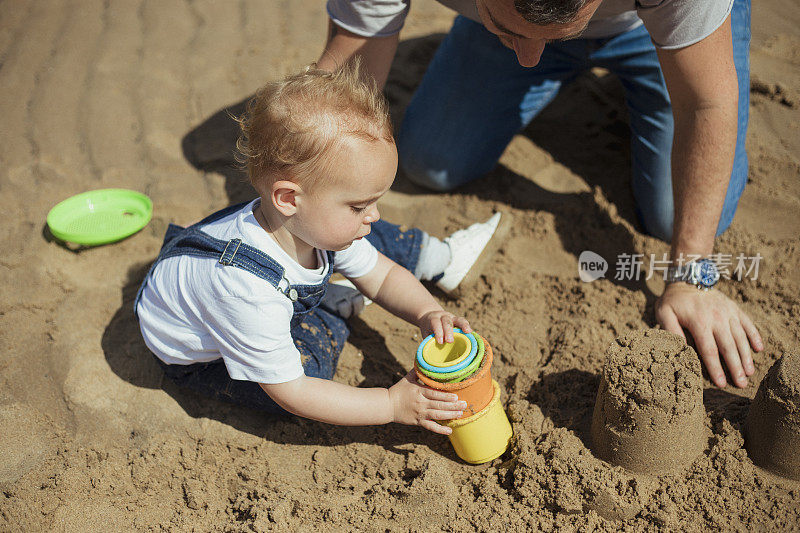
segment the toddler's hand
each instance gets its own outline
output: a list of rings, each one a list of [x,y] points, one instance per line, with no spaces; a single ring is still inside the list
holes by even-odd
[[[453,342],[453,327],[457,326],[465,333],[471,333],[472,331],[468,321],[462,317],[457,317],[451,313],[442,310],[428,312],[419,318],[418,325],[424,337],[433,333],[436,342],[440,344]]]
[[[467,406],[466,402],[459,401],[456,394],[439,391],[420,385],[413,369],[405,377],[389,389],[389,395],[392,403],[394,414],[394,422],[410,425],[417,425],[439,434],[448,435],[452,432],[451,428],[439,424],[434,420],[448,420],[460,417]]]

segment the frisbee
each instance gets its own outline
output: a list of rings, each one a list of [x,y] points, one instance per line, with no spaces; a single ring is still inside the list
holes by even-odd
[[[146,226],[152,216],[152,202],[146,195],[132,190],[122,189],[100,189],[86,192],[73,196],[59,203],[51,209],[47,216],[47,224],[53,236],[63,241],[89,246],[93,246],[116,242],[136,233]]]

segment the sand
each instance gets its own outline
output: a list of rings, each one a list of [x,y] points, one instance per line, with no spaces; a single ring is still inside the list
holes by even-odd
[[[609,347],[603,369],[592,421],[592,450],[596,456],[611,463],[639,473],[658,474],[676,470],[689,465],[706,446],[705,427],[704,423],[706,415],[702,400],[701,364],[695,351],[678,335],[661,330],[636,330],[617,339]]]
[[[756,387],[776,360],[800,346],[800,155],[800,6],[792,0],[761,0],[753,5],[752,85],[749,136],[750,179],[731,228],[716,243],[719,253],[762,255],[758,279],[719,287],[755,320],[767,343],[748,389],[717,389],[703,378],[707,446],[690,465],[674,474],[642,476],[602,461],[591,452],[591,419],[607,347],[619,336],[654,326],[653,306],[661,282],[579,281],[576,259],[583,250],[592,250],[613,263],[619,253],[662,254],[668,246],[643,234],[635,219],[629,184],[629,134],[620,84],[601,70],[578,78],[514,141],[490,175],[451,194],[428,194],[400,178],[380,206],[384,217],[444,236],[501,208],[512,213],[517,223],[475,287],[457,301],[438,296],[490,340],[496,353],[491,375],[499,382],[517,439],[503,457],[480,467],[459,462],[446,438],[413,427],[339,428],[302,420],[276,420],[183,392],[164,379],[142,343],[131,309],[134,294],[169,222],[185,224],[253,194],[232,166],[233,125],[223,110],[242,102],[266,81],[286,74],[315,59],[324,39],[327,18],[319,1],[80,2],[20,0],[4,7],[0,23],[0,212],[4,213],[0,263],[0,513],[1,531],[106,531],[161,530],[236,531],[293,530],[485,531],[490,530],[797,530],[800,523],[800,487],[755,466],[744,447],[743,428]],[[118,244],[74,252],[48,240],[43,224],[49,208],[72,194],[100,187],[128,187],[146,192],[155,202],[154,219],[144,231]],[[411,368],[420,333],[373,305],[352,323],[353,332],[335,379],[355,386],[389,386]],[[434,2],[415,2],[386,89],[397,124],[453,15]]]
[[[800,403],[800,356],[792,353],[785,355],[774,364],[763,380],[750,407],[745,429],[747,450],[755,463],[780,476],[800,481]]]

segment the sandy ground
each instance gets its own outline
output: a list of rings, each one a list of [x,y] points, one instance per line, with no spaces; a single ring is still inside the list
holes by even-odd
[[[466,316],[497,352],[494,369],[518,437],[512,450],[492,464],[475,467],[459,462],[446,439],[412,427],[338,428],[302,420],[281,421],[198,397],[164,380],[139,337],[130,304],[168,222],[186,223],[253,194],[231,167],[232,128],[221,110],[245,100],[264,81],[287,74],[316,58],[324,40],[327,19],[319,1],[14,1],[0,2],[0,209],[3,213],[0,268],[0,531],[256,530],[436,530],[573,529],[788,530],[800,528],[800,488],[756,469],[743,449],[742,424],[761,377],[779,356],[800,347],[800,216],[800,7],[793,0],[756,0],[753,7],[750,180],[732,228],[717,242],[719,252],[763,256],[759,280],[723,284],[720,289],[740,303],[760,327],[768,349],[756,358],[756,378],[745,390],[717,390],[705,379],[708,441],[702,454],[684,471],[658,477],[636,476],[597,460],[586,445],[605,350],[618,335],[654,325],[653,306],[660,283],[580,282],[576,273],[577,254],[588,248],[610,259],[621,253],[662,253],[667,245],[643,235],[633,216],[626,118],[619,84],[600,71],[580,78],[511,143],[495,172],[451,195],[429,195],[399,179],[381,206],[387,219],[417,225],[441,237],[500,208],[513,212],[517,225],[473,292],[445,305]],[[49,240],[43,223],[50,206],[75,193],[105,187],[125,187],[144,191],[155,203],[154,219],[143,232],[114,245],[73,252]],[[353,385],[388,386],[410,367],[419,333],[373,305],[352,323],[353,331],[336,379]],[[453,15],[433,2],[415,2],[386,91],[397,122]]]

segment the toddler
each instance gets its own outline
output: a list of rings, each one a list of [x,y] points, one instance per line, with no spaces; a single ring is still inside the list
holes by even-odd
[[[453,395],[421,386],[412,371],[390,388],[356,388],[332,381],[338,358],[349,333],[345,319],[370,299],[421,329],[422,335],[434,334],[438,342],[452,341],[454,325],[470,332],[468,321],[444,310],[418,279],[432,280],[449,293],[476,271],[476,261],[499,237],[499,213],[483,224],[475,224],[441,241],[417,229],[405,230],[381,220],[376,203],[390,188],[397,170],[397,154],[385,101],[375,86],[362,80],[357,63],[332,73],[311,68],[260,89],[248,106],[239,146],[249,177],[259,196],[253,201],[224,209],[187,228],[170,225],[161,251],[136,295],[135,310],[144,340],[169,378],[206,395],[274,413],[289,413],[333,424],[368,425],[395,422],[418,425],[445,435],[452,430],[435,422],[460,417],[465,404]],[[328,291],[330,276],[338,271],[355,289]]]

